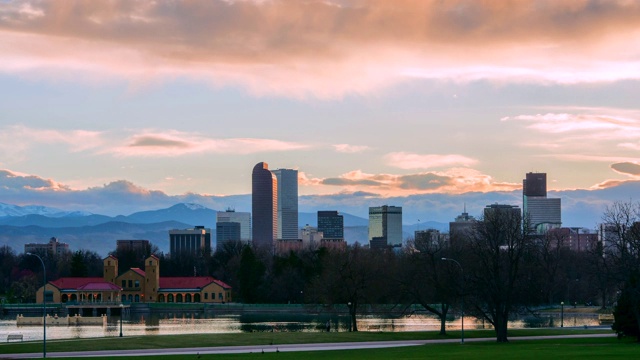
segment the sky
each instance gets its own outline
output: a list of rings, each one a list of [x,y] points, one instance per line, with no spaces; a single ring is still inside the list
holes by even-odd
[[[297,1],[251,0],[169,1],[0,1],[0,202],[22,205],[37,204],[109,214],[126,213],[183,200],[235,207],[234,198],[251,193],[251,170],[256,163],[266,161],[270,167],[299,169],[301,201],[306,208],[350,205],[375,206],[394,201],[421,209],[410,217],[446,219],[453,213],[440,217],[436,205],[461,211],[465,203],[478,198],[476,214],[489,198],[517,202],[526,172],[547,172],[549,189],[559,194],[582,194],[602,202],[632,199],[640,181],[640,2],[631,0],[509,1],[348,0]]]

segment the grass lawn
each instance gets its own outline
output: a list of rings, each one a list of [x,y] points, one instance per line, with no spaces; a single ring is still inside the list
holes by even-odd
[[[54,340],[47,342],[47,352],[106,350],[202,347],[256,345],[266,345],[341,342],[409,340],[446,339],[460,339],[460,331],[451,331],[445,336],[440,336],[438,332],[430,331],[428,332],[343,332],[320,333],[298,332],[268,332],[229,334],[196,334],[174,335],[151,335],[147,336],[95,338],[83,339]],[[611,333],[611,330],[555,329],[516,329],[508,331],[510,338],[514,339],[520,336],[535,336],[596,333]],[[0,354],[15,353],[29,353],[42,351],[42,341],[19,343],[0,343]],[[465,338],[495,337],[494,330],[473,330],[465,332]]]
[[[256,359],[273,360],[318,360],[349,359],[383,360],[396,359],[458,359],[473,360],[488,359],[492,360],[511,359],[527,360],[554,359],[630,359],[637,358],[640,353],[640,345],[631,339],[619,340],[612,338],[573,339],[562,339],[527,341],[518,341],[514,339],[508,344],[499,344],[492,342],[468,343],[464,345],[456,344],[440,344],[380,349],[348,350],[301,352],[258,353],[221,355],[180,355],[162,356],[163,359],[210,359],[221,360],[225,359],[234,360]],[[159,357],[150,355],[149,357],[118,357],[118,359],[145,360]],[[106,357],[94,359],[113,359],[113,357]]]

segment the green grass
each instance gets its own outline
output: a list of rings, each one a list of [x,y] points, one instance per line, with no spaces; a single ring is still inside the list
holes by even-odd
[[[278,352],[219,355],[200,355],[199,359],[228,360],[262,359],[267,360],[322,360],[345,359],[385,360],[394,359],[449,359],[482,360],[486,359],[495,360],[510,359],[529,360],[552,359],[574,359],[578,360],[593,359],[630,359],[637,358],[640,348],[639,344],[630,339],[620,341],[615,338],[590,338],[588,339],[561,339],[526,341],[519,341],[515,339],[506,344],[498,344],[494,342],[468,343],[464,345],[456,344],[439,344],[381,349],[347,350],[300,352]],[[162,356],[163,359],[197,359],[196,353],[192,355],[174,355]],[[157,359],[159,356],[137,357],[118,357],[118,359],[130,359],[134,360]],[[97,359],[112,359],[112,357],[94,358]]]
[[[266,345],[339,342],[378,341],[408,340],[447,339],[460,339],[460,331],[451,331],[445,336],[441,336],[436,332],[343,332],[321,333],[297,332],[266,332],[231,334],[195,334],[173,335],[151,335],[119,338],[119,337],[57,340],[47,341],[47,352],[75,351],[173,348],[260,345]],[[520,336],[540,336],[597,333],[611,333],[611,330],[558,329],[515,329],[509,331],[509,337],[514,338]],[[0,343],[0,353],[29,353],[42,351],[42,341],[18,343]],[[494,330],[473,330],[465,332],[465,338],[495,337]]]

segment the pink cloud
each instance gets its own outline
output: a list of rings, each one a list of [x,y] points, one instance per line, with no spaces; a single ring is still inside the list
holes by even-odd
[[[528,132],[527,140],[519,144],[523,146],[535,147],[545,151],[554,153],[553,157],[573,160],[586,161],[592,160],[599,161],[625,161],[632,156],[626,149],[634,150],[635,143],[640,137],[640,112],[616,109],[583,108],[574,110],[584,112],[579,114],[567,113],[548,113],[544,114],[511,116],[502,118],[501,122],[510,122],[524,125]],[[537,132],[540,136],[536,137]]]
[[[357,153],[369,150],[371,149],[371,147],[362,145],[339,144],[338,144],[334,145],[333,146],[335,150],[335,151],[343,153]]]
[[[479,80],[573,83],[640,79],[640,69],[637,65],[637,50],[640,44],[640,4],[632,1],[613,1],[592,3],[567,0],[526,2],[422,1],[394,1],[380,0],[333,3],[326,1],[226,1],[176,2],[128,1],[92,2],[70,1],[5,2],[0,9],[0,49],[3,54],[0,71],[32,77],[62,77],[76,81],[111,81],[114,77],[127,80],[133,87],[181,78],[207,82],[215,86],[239,86],[257,95],[333,98],[352,93],[369,93],[415,77],[461,81]]]
[[[414,194],[427,194],[436,193],[459,194],[471,192],[511,191],[522,188],[520,183],[513,183],[497,182],[490,176],[469,168],[455,168],[440,172],[425,172],[410,174],[371,174],[358,170],[345,173],[337,177],[329,178],[309,178],[305,175],[304,180],[300,185],[325,193],[330,192],[329,188],[336,188],[340,191],[349,193],[357,191],[361,191],[378,194],[385,197],[394,196],[406,196]]]
[[[292,142],[270,139],[241,138],[219,139],[210,138],[199,134],[186,133],[173,130],[160,132],[146,131],[129,137],[120,145],[112,149],[108,148],[103,150],[103,153],[114,153],[119,156],[165,156],[172,157],[200,153],[218,153],[247,154],[263,152],[285,151],[305,149],[308,145]]]
[[[384,159],[387,165],[403,169],[426,169],[457,166],[470,166],[475,164],[479,161],[462,155],[452,154],[441,155],[437,154],[418,154],[402,152],[395,152],[385,155]]]
[[[68,150],[72,152],[81,152],[99,148],[107,143],[104,132],[83,130],[60,130],[31,128],[23,125],[14,125],[0,128],[0,153],[6,159],[11,159],[12,162],[17,162],[24,158],[27,151],[36,147],[40,147],[43,145],[56,145],[61,144],[67,146]]]

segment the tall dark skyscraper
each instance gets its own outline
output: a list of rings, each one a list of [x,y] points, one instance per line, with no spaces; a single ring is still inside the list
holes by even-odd
[[[323,239],[344,239],[344,223],[343,216],[338,214],[338,211],[318,211],[317,214],[318,231],[323,233]]]
[[[255,246],[272,248],[273,241],[277,236],[278,231],[277,200],[278,195],[277,190],[277,178],[268,168],[268,163],[261,162],[254,166],[252,174],[252,240]]]
[[[561,198],[547,198],[547,173],[527,173],[526,177],[523,181],[523,217],[527,220],[529,228],[529,232],[533,233],[542,234],[546,233],[550,229],[561,227]]]
[[[547,197],[547,186],[546,182],[547,174],[545,173],[530,173],[532,172],[526,174],[526,177],[523,181],[523,196],[536,196]]]
[[[289,240],[299,238],[298,223],[298,171],[291,169],[277,169],[272,171],[277,179],[277,205],[278,227],[277,238]]]

